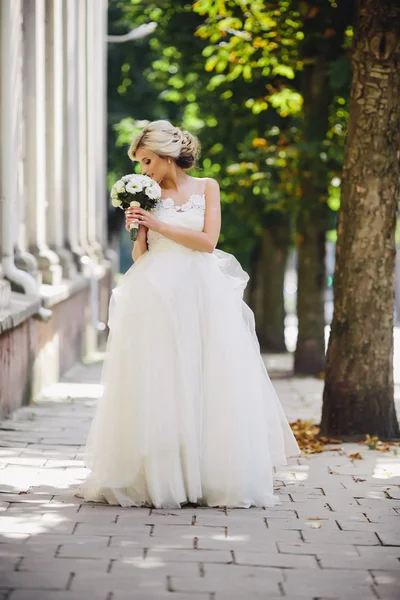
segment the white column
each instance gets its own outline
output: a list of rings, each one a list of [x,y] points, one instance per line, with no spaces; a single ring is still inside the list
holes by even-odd
[[[17,168],[18,162],[19,120],[12,102],[20,103],[21,93],[21,5],[20,1],[4,0],[0,4],[0,70],[1,74],[0,119],[1,144],[2,150],[0,169],[0,310],[5,310],[10,305],[11,291],[10,282],[2,278],[7,275],[6,269],[2,269],[1,260],[10,261],[13,257],[13,247],[15,239],[15,222],[7,223],[10,213],[14,216],[18,197],[18,173]],[[3,233],[8,232],[8,239]]]
[[[87,227],[87,89],[86,46],[86,38],[87,4],[86,0],[79,0],[78,5],[78,109],[78,135],[79,153],[78,157],[79,179],[79,237],[80,245],[88,253]]]
[[[12,266],[3,270],[12,270],[16,267],[26,271],[40,284],[41,278],[35,258],[26,251],[26,235],[24,222],[26,209],[22,186],[22,156],[24,141],[22,111],[22,64],[23,58],[22,35],[22,5],[21,0],[14,2],[1,2],[1,23],[2,57],[1,76],[2,98],[1,102],[2,122],[0,129],[3,136],[1,146],[4,150],[2,173],[0,177],[3,197],[2,210],[3,216],[9,208],[12,215],[12,226],[9,221],[9,216],[4,216],[3,226],[8,233],[1,235],[2,241],[2,250],[0,254],[8,260]],[[24,291],[24,288],[13,280],[15,291]],[[8,176],[11,187],[6,192]],[[5,165],[8,157],[11,168]],[[12,193],[11,197],[6,201],[7,193]],[[16,278],[9,271],[9,277]],[[14,258],[14,249],[16,253]]]
[[[66,192],[68,185],[66,162],[67,151],[66,144],[66,124],[64,117],[66,102],[66,93],[64,62],[64,53],[66,49],[64,30],[64,15],[63,0],[46,0],[46,68],[47,90],[46,104],[47,126],[47,194],[48,202],[47,225],[47,238],[51,249],[55,251],[61,264],[64,278],[73,278],[76,273],[76,267],[73,261],[72,254],[64,247],[65,243],[64,216],[63,208],[66,201]]]
[[[39,294],[36,286],[41,280],[35,258],[27,252],[22,252],[20,241],[24,237],[25,199],[22,188],[22,154],[24,139],[22,128],[22,70],[23,58],[22,35],[22,0],[11,1],[7,0],[0,3],[1,9],[1,123],[0,129],[2,137],[1,146],[3,150],[1,158],[1,223],[0,239],[3,275],[12,281],[15,291],[25,292],[28,288],[31,293]],[[21,272],[21,270],[27,271],[29,275]],[[14,250],[18,251],[14,258]],[[8,283],[5,288],[9,289]]]
[[[80,221],[79,202],[80,198],[79,143],[78,76],[78,65],[79,61],[78,48],[78,12],[79,0],[69,0],[65,2],[66,16],[66,36],[67,50],[64,54],[67,88],[66,92],[67,100],[65,119],[67,123],[67,180],[66,201],[64,213],[67,243],[67,247],[71,250],[76,264],[81,271],[82,267],[81,259],[85,254],[85,250],[81,247],[79,234],[80,230]]]
[[[46,120],[45,23],[45,0],[24,0],[23,8],[24,30],[24,79],[25,120],[28,125],[25,130],[26,144],[25,166],[25,188],[24,193],[28,201],[28,219],[27,224],[29,247],[32,253],[36,256],[44,283],[58,285],[61,281],[62,272],[57,255],[48,248],[46,237],[47,184],[46,179]]]
[[[107,35],[108,23],[108,4],[107,0],[101,0],[96,4],[97,10],[96,33],[96,52],[98,56],[96,79],[96,93],[98,98],[96,118],[98,126],[98,136],[96,142],[96,178],[97,184],[96,193],[97,203],[96,222],[97,238],[104,250],[107,248],[107,202],[109,202],[107,188],[107,73],[108,51]]]
[[[103,121],[100,117],[102,106],[102,100],[100,96],[103,91],[99,86],[99,73],[103,66],[101,63],[103,59],[102,55],[99,56],[98,40],[102,33],[98,28],[98,15],[102,7],[102,0],[87,0],[87,75],[86,79],[87,85],[87,179],[88,186],[87,191],[87,206],[88,210],[87,229],[87,234],[90,247],[97,259],[101,260],[104,256],[98,235],[97,224],[100,217],[99,212],[101,211],[102,197],[99,193],[99,188],[102,183],[103,174],[98,172],[97,158],[99,154],[99,147],[102,142],[102,135]]]

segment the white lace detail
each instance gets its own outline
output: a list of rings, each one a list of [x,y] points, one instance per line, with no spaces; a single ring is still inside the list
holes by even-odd
[[[155,215],[161,220],[165,220],[170,223],[175,223],[179,226],[186,226],[197,231],[201,231],[204,225],[206,206],[205,194],[192,194],[187,201],[181,205],[176,205],[172,198],[164,198],[159,200],[154,209]],[[169,251],[175,251],[188,253],[193,252],[193,250],[167,238],[158,232],[149,230],[147,234],[148,250]]]
[[[202,216],[205,214],[206,204],[205,198],[205,194],[193,194],[189,197],[188,201],[180,205],[175,204],[172,198],[166,198],[160,199],[155,208],[155,210],[162,208],[166,210],[170,210],[180,212],[193,211],[198,214]]]

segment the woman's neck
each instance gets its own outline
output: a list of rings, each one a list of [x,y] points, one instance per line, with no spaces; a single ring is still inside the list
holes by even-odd
[[[190,178],[181,168],[175,166],[168,175],[161,180],[160,185],[163,190],[169,190],[178,191],[181,186]]]

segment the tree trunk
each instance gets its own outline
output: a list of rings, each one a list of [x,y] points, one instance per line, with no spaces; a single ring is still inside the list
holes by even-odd
[[[298,338],[296,346],[294,361],[294,370],[296,374],[317,375],[325,370],[325,343],[324,339],[325,317],[324,309],[325,299],[325,241],[327,226],[327,219],[328,209],[326,204],[321,204],[318,210],[313,211],[312,216],[303,214],[301,218],[300,233],[303,238],[299,246],[298,261],[298,296],[297,303],[298,325]]]
[[[316,375],[324,371],[325,361],[324,328],[325,324],[324,311],[325,267],[325,239],[328,221],[328,209],[326,204],[327,184],[326,168],[319,157],[328,127],[329,101],[329,84],[327,74],[327,59],[322,55],[313,57],[304,69],[303,86],[304,108],[304,139],[307,145],[303,151],[300,164],[301,196],[299,222],[298,265],[298,302],[297,306],[298,322],[298,338],[295,352],[294,369],[296,374]]]
[[[384,439],[399,437],[399,429],[394,405],[393,374],[393,340],[395,229],[399,179],[400,111],[400,4],[391,0],[362,0],[359,5],[358,21],[353,50],[353,77],[348,135],[344,162],[342,195],[339,215],[334,284],[335,307],[328,350],[321,428],[322,435],[351,436],[374,434]]]
[[[343,44],[345,30],[353,18],[354,4],[353,0],[342,0],[335,5],[317,0],[309,0],[302,9],[309,11],[304,20],[304,39],[301,51],[301,57],[304,63],[302,86],[304,122],[303,127],[303,145],[300,162],[301,182],[301,194],[299,224],[298,285],[298,319],[299,327],[294,366],[295,373],[300,374],[316,375],[324,371],[325,359],[324,329],[325,325],[324,311],[325,297],[325,240],[328,223],[327,195],[329,171],[328,166],[323,159],[325,137],[329,126],[329,108],[333,95],[329,79],[329,67],[333,61],[344,55]]]
[[[287,351],[285,343],[284,326],[285,313],[284,302],[284,280],[289,240],[289,225],[287,217],[278,213],[272,217],[272,213],[269,217],[270,225],[263,230],[256,258],[254,285],[252,292],[252,306],[255,313],[258,339],[263,352],[276,353],[282,353]]]

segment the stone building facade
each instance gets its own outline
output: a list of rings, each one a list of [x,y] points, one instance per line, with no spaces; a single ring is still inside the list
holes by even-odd
[[[0,0],[1,41],[0,53],[1,67],[0,89],[1,141],[0,182],[0,416],[29,401],[46,385],[57,381],[62,373],[75,362],[96,349],[106,333],[108,300],[113,281],[115,260],[107,242],[106,133],[107,0]]]

